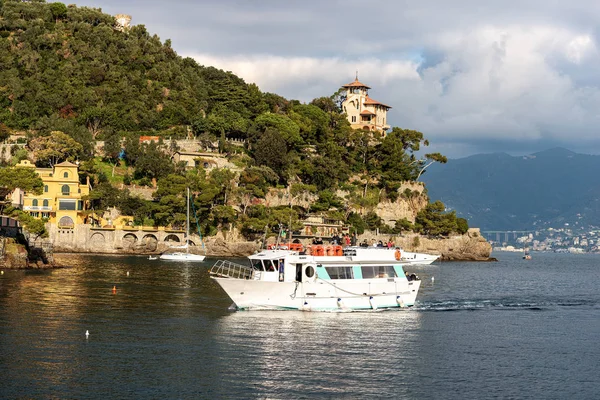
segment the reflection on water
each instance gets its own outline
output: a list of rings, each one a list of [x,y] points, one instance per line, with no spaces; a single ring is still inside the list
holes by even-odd
[[[143,257],[102,257],[63,255],[60,261],[72,267],[48,271],[6,271],[0,278],[0,368],[3,372],[0,398],[85,398],[103,396],[122,398],[464,398],[510,397],[515,398],[566,398],[568,394],[579,393],[581,398],[593,398],[598,390],[595,367],[600,351],[595,344],[600,327],[600,299],[596,258],[560,259],[538,256],[525,265],[517,258],[497,263],[454,263],[410,268],[423,279],[417,306],[409,310],[374,312],[331,313],[283,311],[229,312],[231,301],[209,277],[208,270],[215,260],[188,264],[147,260]]]
[[[376,396],[381,394],[385,387],[396,386],[393,381],[398,379],[398,369],[409,368],[412,361],[418,357],[417,336],[420,328],[419,313],[408,311],[390,311],[375,313],[311,313],[276,311],[259,312],[239,312],[218,320],[216,327],[218,351],[224,359],[233,360],[224,367],[223,376],[231,385],[238,386],[242,385],[240,395],[252,387],[259,392],[284,395],[293,398],[318,394],[330,396],[351,392],[356,388],[360,388],[360,392]],[[240,371],[244,371],[245,384],[240,383]],[[339,381],[342,376],[352,377],[351,381]]]

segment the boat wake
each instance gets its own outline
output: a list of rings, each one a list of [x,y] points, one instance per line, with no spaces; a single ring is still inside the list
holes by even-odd
[[[493,310],[520,310],[543,311],[553,310],[557,308],[570,307],[597,308],[600,306],[597,301],[592,300],[536,299],[496,299],[492,300],[486,299],[472,299],[470,300],[455,300],[423,302],[417,302],[413,308],[418,311],[470,311]]]

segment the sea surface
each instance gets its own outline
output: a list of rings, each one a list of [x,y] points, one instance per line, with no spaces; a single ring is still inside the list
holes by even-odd
[[[191,264],[147,260],[143,257],[60,255],[59,260],[71,267],[46,271],[5,271],[0,277],[0,399],[301,399],[324,398],[367,399],[380,398],[411,399],[598,399],[600,392],[600,255],[533,253],[533,260],[523,260],[519,253],[496,253],[497,263],[454,262],[407,268],[423,279],[417,305],[410,310],[371,312],[333,313],[290,311],[230,311],[231,299],[207,276],[214,259]]]

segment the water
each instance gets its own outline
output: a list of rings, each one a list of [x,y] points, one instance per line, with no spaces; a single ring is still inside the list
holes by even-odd
[[[72,268],[44,271],[6,271],[0,278],[0,399],[39,398],[163,398],[188,399],[211,398],[268,398],[272,399],[339,398],[475,399],[490,398],[541,399],[593,399],[600,393],[600,378],[595,368],[600,358],[600,256],[533,253],[533,260],[523,261],[520,254],[500,253],[498,263],[449,263],[411,268],[424,280],[417,304],[412,310],[350,313],[312,313],[292,311],[234,312],[227,309],[232,303],[206,273],[214,260],[193,264],[169,263],[134,257],[61,256]]]

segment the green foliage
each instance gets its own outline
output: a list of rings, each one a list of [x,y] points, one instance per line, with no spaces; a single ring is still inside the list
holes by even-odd
[[[76,162],[83,153],[83,146],[66,134],[59,131],[53,131],[47,136],[39,136],[33,139],[28,143],[28,147],[33,151],[37,166],[53,166],[64,161]]]
[[[434,236],[447,236],[454,232],[459,232],[458,228],[456,215],[454,211],[447,213],[444,212],[445,208],[444,204],[440,201],[436,201],[436,202],[428,204],[428,206],[417,214],[415,221],[415,228],[423,234]]]
[[[311,205],[311,211],[315,212],[326,211],[332,208],[340,209],[344,207],[342,200],[335,193],[330,190],[324,190],[319,192],[319,196],[317,201]]]
[[[62,3],[57,2],[55,3],[51,3],[50,6],[51,13],[55,20],[64,19],[67,15],[67,7]]]
[[[350,213],[347,219],[347,223],[352,227],[350,229],[351,233],[355,233],[359,235],[364,233],[364,232],[367,228],[367,226],[364,220],[361,216],[360,214],[354,213]]]
[[[398,233],[398,234],[409,231],[412,231],[414,228],[413,224],[405,218],[396,221],[393,229],[393,233]]]
[[[383,222],[382,220],[375,212],[371,211],[364,215],[363,219],[367,228],[370,230],[375,230],[383,226]]]
[[[166,176],[174,171],[174,166],[163,145],[159,145],[153,141],[149,143],[144,143],[140,146],[140,150],[139,154],[135,160],[135,164],[134,177],[137,179],[143,178],[154,179],[158,179]]]
[[[254,147],[254,156],[258,165],[263,165],[268,167],[275,171],[282,180],[285,176],[285,171],[289,164],[289,158],[287,152],[287,146],[284,137],[276,130],[272,128],[267,128],[263,135],[258,140]]]
[[[22,167],[8,167],[6,168],[0,168],[0,190],[6,194],[7,194],[18,188],[37,195],[41,194],[43,189],[43,182],[36,172],[34,168]]]
[[[46,226],[47,219],[38,219],[31,216],[26,212],[19,210],[14,210],[11,216],[19,220],[24,229],[36,238],[46,238],[49,236],[49,232],[47,231]]]
[[[457,228],[457,232],[461,234],[464,234],[468,232],[469,227],[468,222],[466,219],[462,218],[457,218],[456,220]]]
[[[249,132],[250,138],[252,143],[256,143],[265,132],[266,132],[267,128],[271,128],[279,133],[285,142],[289,150],[303,143],[303,139],[300,135],[300,127],[288,117],[280,114],[265,113],[260,115],[255,119],[254,123]]]

